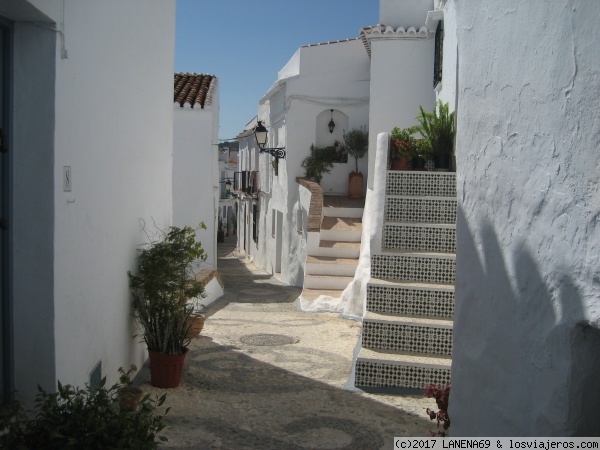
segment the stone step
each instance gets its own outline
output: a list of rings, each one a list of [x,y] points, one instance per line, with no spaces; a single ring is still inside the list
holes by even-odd
[[[304,288],[313,289],[338,290],[342,290],[346,288],[351,281],[353,280],[353,276],[338,276],[316,275],[306,274],[304,278]]]
[[[377,254],[371,254],[371,277],[377,279],[404,282],[436,283],[443,284],[454,284],[455,280],[456,264],[456,256],[452,253],[441,253],[395,250],[397,251],[387,251]]]
[[[430,384],[441,386],[445,385],[450,380],[451,358],[439,356],[421,355],[399,352],[374,350],[362,348],[357,358],[355,368],[355,386],[361,388],[390,388],[423,389]]]
[[[319,247],[311,250],[311,256],[326,256],[340,258],[358,258],[360,254],[360,241],[356,242],[329,240],[320,240]]]
[[[307,256],[306,263],[305,273],[315,275],[327,275],[348,276],[353,277],[359,262],[358,258],[341,258],[322,256]]]
[[[457,202],[456,198],[429,196],[408,196],[395,195],[391,196],[387,196],[385,202],[385,209],[384,220],[398,222],[413,222],[428,223],[455,224],[456,220]]]
[[[351,241],[360,242],[362,231],[362,218],[340,217],[324,217],[321,226],[320,235],[320,239],[325,240]]]
[[[452,197],[456,198],[456,174],[452,172],[414,171],[388,171],[386,178],[386,195],[436,196]]]
[[[362,340],[362,348],[400,351],[412,353],[451,355],[452,345],[452,320],[440,318],[426,318],[413,316],[385,315],[367,311],[363,319]]]
[[[382,247],[386,249],[395,249],[416,250],[436,252],[446,252],[455,253],[456,245],[456,226],[453,224],[431,224],[413,223],[385,222],[383,228]]]
[[[326,207],[324,204],[322,211],[324,217],[352,218],[362,218],[364,212],[364,208],[359,208],[337,207]]]
[[[366,307],[367,311],[383,314],[396,314],[452,318],[454,313],[454,301],[455,297],[454,286],[450,284],[432,283],[398,282],[376,279],[370,279],[367,285],[367,294]]]

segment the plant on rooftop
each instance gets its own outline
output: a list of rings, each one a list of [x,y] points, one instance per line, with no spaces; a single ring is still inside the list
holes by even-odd
[[[437,420],[437,431],[430,431],[432,436],[437,436],[444,437],[448,436],[448,430],[450,426],[450,419],[448,413],[449,398],[451,386],[449,381],[445,386],[439,387],[434,384],[426,385],[423,395],[429,398],[435,398],[438,409],[439,408],[437,412],[432,410],[428,407],[426,411],[431,420]]]
[[[155,414],[156,408],[162,406],[166,399],[166,395],[152,399],[148,393],[143,397],[135,409],[123,407],[118,396],[118,390],[127,386],[121,382],[106,388],[106,377],[101,380],[99,387],[92,388],[87,384],[82,388],[65,385],[58,382],[58,391],[50,394],[39,386],[33,411],[25,412],[19,405],[15,405],[9,413],[0,415],[0,448],[13,449],[113,449],[120,448],[153,449],[157,448],[158,441],[167,441],[166,437],[159,434],[164,429],[163,416]],[[165,415],[169,412],[167,407]]]

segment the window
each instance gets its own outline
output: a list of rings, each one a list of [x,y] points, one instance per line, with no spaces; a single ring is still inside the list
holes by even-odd
[[[272,213],[272,236],[274,239],[276,232],[276,212],[273,208]]]
[[[440,20],[437,26],[435,36],[435,50],[434,71],[434,75],[433,86],[435,86],[442,81],[443,57],[443,51],[444,29],[443,20]]]
[[[252,225],[253,239],[257,244],[258,242],[258,227],[259,219],[258,215],[259,213],[258,204],[254,203],[253,205],[252,216]]]

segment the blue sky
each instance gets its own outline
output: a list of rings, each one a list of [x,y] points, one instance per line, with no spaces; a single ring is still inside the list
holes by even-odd
[[[175,71],[217,75],[220,85],[220,120],[219,139],[234,138],[257,113],[259,100],[277,79],[277,73],[302,45],[359,37],[359,28],[377,24],[379,17],[379,0],[177,0]]]

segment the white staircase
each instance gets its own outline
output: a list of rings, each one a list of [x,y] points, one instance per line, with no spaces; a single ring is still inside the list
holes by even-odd
[[[355,386],[364,389],[421,389],[432,383],[443,385],[450,379],[454,298],[456,231],[456,187],[455,174],[446,172],[388,171],[386,182],[385,215],[383,227],[381,252],[371,254],[371,278],[367,285],[367,312],[363,320],[361,348],[355,364]]]
[[[325,196],[323,200],[323,216],[319,236],[319,243],[318,247],[309,248],[306,263],[302,297],[306,300],[313,300],[322,295],[339,298],[342,292],[353,279],[359,261],[360,245],[362,230],[362,216],[364,209],[364,203],[335,197]]]

